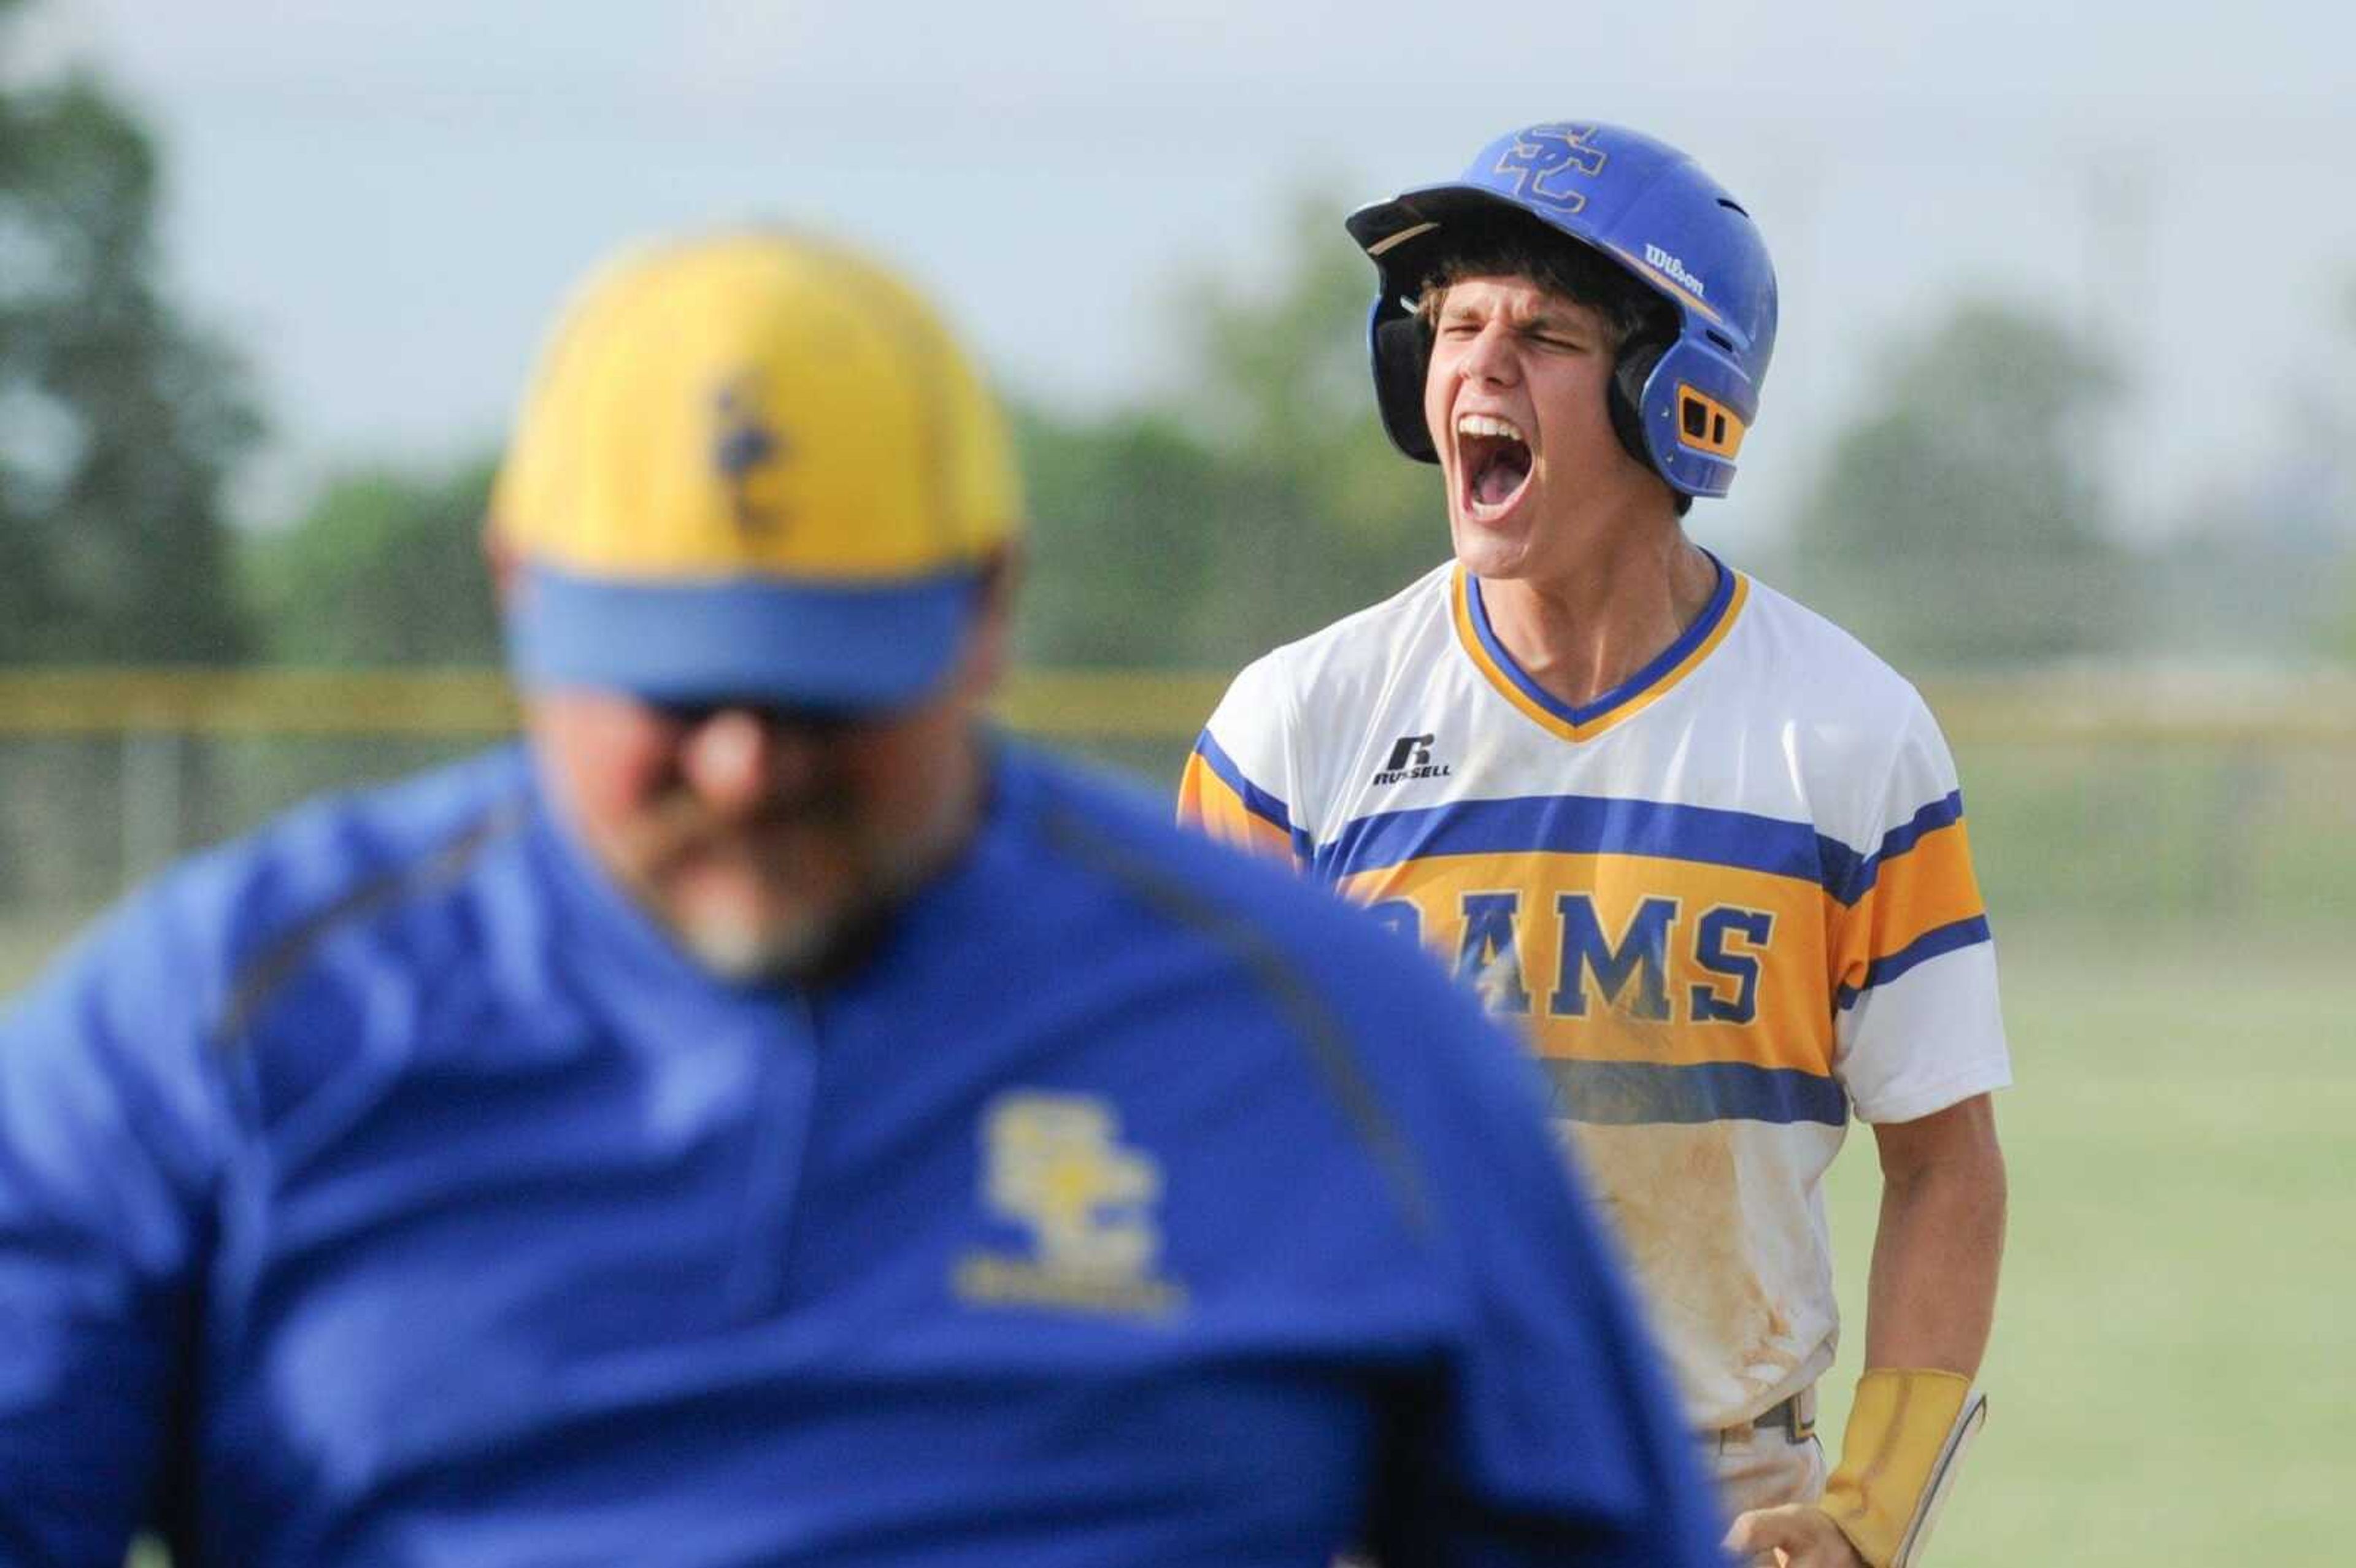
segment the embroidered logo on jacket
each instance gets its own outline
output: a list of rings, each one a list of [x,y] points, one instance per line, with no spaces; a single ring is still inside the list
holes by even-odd
[[[1154,1275],[1162,1238],[1155,1216],[1163,1184],[1159,1165],[1150,1155],[1120,1144],[1114,1108],[1095,1096],[1015,1092],[994,1098],[985,1111],[980,1134],[984,1164],[982,1200],[988,1211],[1029,1232],[1030,1253],[969,1252],[956,1266],[952,1282],[958,1296],[978,1305],[1030,1307],[1159,1317],[1183,1305],[1183,1287]]]

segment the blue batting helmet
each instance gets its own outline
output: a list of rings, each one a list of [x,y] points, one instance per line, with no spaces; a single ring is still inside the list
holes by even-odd
[[[1423,392],[1430,345],[1414,313],[1415,296],[1458,237],[1503,215],[1519,215],[1603,255],[1674,309],[1674,335],[1641,334],[1622,347],[1612,384],[1612,418],[1623,444],[1683,496],[1719,496],[1730,489],[1738,451],[1755,413],[1777,326],[1777,288],[1766,248],[1746,210],[1683,152],[1640,133],[1601,123],[1546,123],[1512,132],[1483,146],[1459,180],[1409,190],[1350,215],[1345,226],[1379,270],[1369,326],[1377,398],[1387,433],[1408,456],[1438,461],[1423,414]]]

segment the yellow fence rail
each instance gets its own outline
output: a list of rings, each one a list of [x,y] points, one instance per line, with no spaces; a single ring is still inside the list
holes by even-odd
[[[2190,906],[2302,928],[2340,905],[2356,873],[2356,671],[2267,676],[2074,670],[1926,682],[1926,694],[1956,749],[1986,831],[1983,876],[2021,907],[2068,913],[2124,907],[2180,913]],[[513,733],[519,713],[505,676],[494,669],[382,671],[22,668],[0,672],[0,925],[90,906],[198,846],[238,832],[310,792],[355,786]],[[1183,755],[1227,683],[1226,672],[1031,668],[1010,678],[997,709],[1008,726],[1171,787]]]
[[[518,722],[517,704],[503,675],[478,669],[412,671],[62,669],[0,674],[0,736],[87,736],[162,732],[197,736],[492,736],[510,732]],[[1040,735],[1136,739],[1193,732],[1223,692],[1226,677],[1192,673],[1036,670],[1012,677],[997,707],[1012,727]]]
[[[500,673],[480,669],[413,671],[59,669],[0,673],[0,737],[164,733],[191,736],[491,736],[511,732],[519,718],[513,696]],[[1928,682],[1924,690],[1952,739],[1966,741],[2174,741],[2218,743],[2356,745],[2356,671],[2264,677],[2072,671]],[[1001,718],[1018,731],[1050,738],[1135,739],[1192,736],[1223,693],[1227,676],[1205,672],[1034,669],[1016,673],[997,705]]]

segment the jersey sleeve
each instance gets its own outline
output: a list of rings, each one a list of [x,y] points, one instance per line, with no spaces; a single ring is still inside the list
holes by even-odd
[[[1870,1123],[1914,1120],[2010,1082],[1990,927],[1973,866],[1962,796],[1952,755],[1926,706],[1910,692],[1911,702],[1881,787],[1866,797],[1878,804],[1879,816],[1858,824],[1848,843],[1829,843],[1826,884],[1837,1072],[1859,1117]]]
[[[1372,1542],[1380,1562],[1471,1563],[1504,1568],[1566,1564],[1725,1568],[1719,1544],[1725,1528],[1659,1358],[1622,1283],[1620,1262],[1547,1124],[1538,1078],[1525,1051],[1460,996],[1453,1015],[1429,1032],[1465,1071],[1443,1093],[1467,1093],[1470,1114],[1427,1131],[1421,1141],[1438,1197],[1439,1223],[1460,1281],[1464,1327],[1442,1395],[1413,1441]]]
[[[1278,656],[1270,654],[1250,665],[1237,677],[1199,737],[1182,773],[1178,797],[1178,820],[1232,846],[1299,865],[1307,862],[1309,841],[1296,813],[1298,771],[1293,764],[1291,704]]]
[[[189,981],[168,982],[154,923],[117,918],[111,932],[71,956],[0,1017],[0,1560],[15,1565],[121,1563],[134,1531],[161,1522],[172,1501],[160,1494],[187,1381],[180,1349],[190,1340],[211,1157],[212,1098],[198,1079]]]

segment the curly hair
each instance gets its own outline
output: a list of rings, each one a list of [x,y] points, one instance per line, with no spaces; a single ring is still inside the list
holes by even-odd
[[[1438,312],[1449,288],[1460,281],[1477,276],[1516,276],[1598,313],[1612,334],[1614,352],[1633,339],[1674,334],[1673,305],[1604,255],[1526,218],[1502,217],[1436,241],[1415,302],[1415,313],[1428,334],[1436,331]]]

